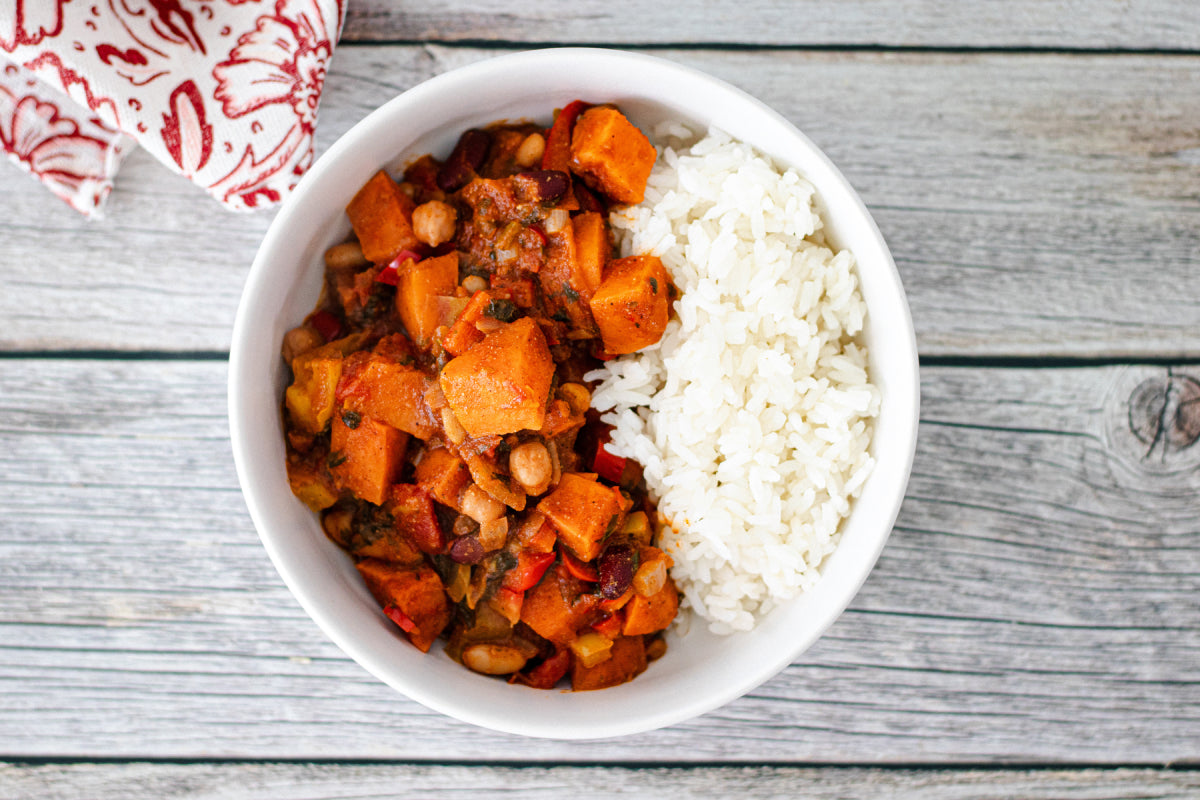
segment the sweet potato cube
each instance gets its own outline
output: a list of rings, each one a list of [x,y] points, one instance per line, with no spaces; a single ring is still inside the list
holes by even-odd
[[[459,496],[470,480],[470,474],[464,461],[445,448],[434,448],[425,451],[416,467],[416,482],[430,493],[435,500],[444,505],[457,510],[459,506]]]
[[[409,262],[400,267],[395,302],[397,313],[410,336],[417,345],[423,347],[430,341],[442,315],[438,296],[452,296],[458,283],[458,252],[414,262]]]
[[[411,217],[415,204],[384,171],[380,170],[363,186],[347,206],[346,211],[366,258],[375,263],[388,263],[405,249],[415,249],[420,243],[412,230]]]
[[[669,579],[657,593],[648,598],[635,594],[625,606],[625,619],[622,631],[625,636],[632,636],[652,633],[665,629],[674,619],[678,610],[678,591],[673,583]]]
[[[571,167],[586,183],[614,200],[623,203],[636,204],[642,202],[646,183],[656,158],[656,151],[650,140],[617,109],[602,106],[588,109],[579,118],[572,133],[571,154]]]
[[[544,335],[532,319],[525,317],[489,334],[465,353],[446,364],[440,375],[440,384],[451,409],[468,434],[475,436],[511,433],[526,429],[539,430],[543,422],[555,366]]]
[[[403,461],[409,435],[387,424],[360,415],[344,414],[334,419],[331,431],[330,454],[330,469],[339,488],[348,489],[360,498],[377,505],[383,504],[391,485],[395,480]],[[354,423],[354,427],[347,426],[346,419]]]
[[[615,260],[609,264],[604,279],[590,301],[592,314],[600,331],[605,350],[613,354],[631,353],[658,342],[665,329],[669,314],[669,278],[659,258],[652,255],[640,255]]]
[[[603,215],[597,212],[584,212],[574,216],[572,220],[575,243],[575,279],[587,289],[586,296],[590,298],[596,291],[602,282],[603,268],[608,261],[611,251],[607,227]]]
[[[414,568],[401,566],[373,559],[366,559],[356,565],[371,593],[385,610],[391,605],[411,621],[413,628],[404,632],[412,644],[425,653],[451,620],[451,609],[440,579],[431,567],[423,565]]]
[[[591,561],[599,555],[605,535],[615,529],[620,520],[621,511],[616,492],[611,488],[578,473],[564,473],[557,487],[536,506],[558,531],[559,538],[581,561]]]
[[[431,380],[413,366],[372,353],[360,359],[353,356],[337,389],[337,395],[344,408],[372,418],[423,440],[430,439],[440,428],[424,399]]]
[[[614,640],[609,658],[591,667],[585,666],[579,659],[575,659],[572,668],[572,690],[582,691],[606,688],[618,685],[631,680],[646,669],[647,661],[644,643],[641,637],[622,636]]]
[[[598,595],[584,593],[581,582],[566,571],[565,567],[560,565],[551,568],[535,586],[525,592],[520,619],[540,636],[557,644],[566,645],[575,639],[578,630],[594,617],[600,599]]]

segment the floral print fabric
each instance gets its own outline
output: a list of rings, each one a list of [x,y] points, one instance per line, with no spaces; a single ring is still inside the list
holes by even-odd
[[[328,63],[342,26],[345,0],[0,0],[0,146],[14,161],[82,213],[94,214],[111,188],[112,179],[130,142],[125,134],[230,208],[249,209],[274,204],[284,197],[311,163],[313,130]]]

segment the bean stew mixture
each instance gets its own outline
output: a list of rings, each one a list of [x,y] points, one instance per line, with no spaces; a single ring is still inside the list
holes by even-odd
[[[288,478],[294,494],[320,515],[325,534],[351,555],[373,597],[410,642],[424,652],[443,636],[446,654],[475,671],[544,690],[569,681],[573,690],[600,689],[633,679],[666,650],[662,633],[677,615],[679,595],[669,575],[670,557],[654,545],[660,524],[635,462],[611,454],[584,376],[601,361],[655,344],[664,332],[675,290],[658,257],[615,258],[606,215],[610,206],[640,203],[657,153],[648,139],[615,107],[574,101],[558,112],[549,130],[533,124],[500,124],[464,132],[444,162],[426,154],[407,166],[399,183],[383,170],[366,182],[346,208],[355,237],[326,251],[323,298],[302,325],[286,333],[281,350],[294,375],[284,399]]]

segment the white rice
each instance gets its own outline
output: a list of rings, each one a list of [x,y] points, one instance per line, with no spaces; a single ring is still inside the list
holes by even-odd
[[[853,254],[825,247],[812,186],[792,169],[780,170],[751,148],[715,130],[703,137],[674,122],[653,131],[660,150],[642,205],[612,213],[611,221],[622,255],[658,254],[682,293],[661,343],[635,354],[616,359],[586,377],[601,381],[592,402],[616,428],[611,449],[643,464],[648,485],[669,525],[661,536],[684,600],[717,634],[749,629],[770,609],[806,590],[818,580],[821,562],[837,545],[840,527],[874,462],[867,452],[880,395],[867,376],[867,352],[857,340],[867,312],[859,291]]]

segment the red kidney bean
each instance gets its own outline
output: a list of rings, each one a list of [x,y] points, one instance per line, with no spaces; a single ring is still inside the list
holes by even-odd
[[[462,134],[450,155],[438,170],[437,177],[437,185],[444,191],[450,192],[459,189],[471,180],[474,173],[483,165],[491,145],[492,137],[488,132],[478,129],[469,129]]]
[[[521,177],[530,182],[533,194],[539,203],[547,203],[555,201],[562,197],[572,185],[568,173],[558,170],[531,170],[520,173]]]
[[[476,535],[460,536],[454,540],[449,549],[449,557],[457,563],[468,564],[476,564],[483,558],[484,552],[483,548]]]
[[[631,585],[634,573],[633,564],[633,551],[629,545],[613,545],[605,550],[598,561],[598,571],[601,594],[606,598],[613,599],[621,596]]]

